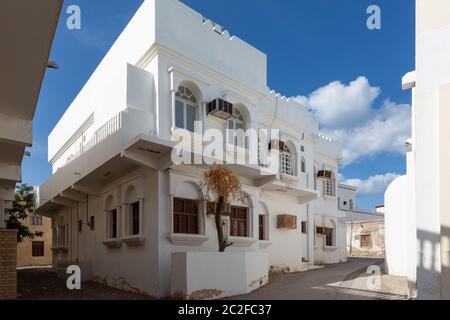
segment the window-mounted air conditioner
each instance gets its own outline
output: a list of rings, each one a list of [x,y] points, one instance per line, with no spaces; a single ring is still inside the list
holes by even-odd
[[[286,146],[285,142],[278,140],[273,140],[269,142],[269,150],[275,150],[284,151]]]
[[[208,115],[212,115],[226,120],[230,118],[232,116],[233,112],[233,104],[222,99],[218,98],[217,98],[207,104],[207,113]]]
[[[297,216],[285,214],[283,214],[277,216],[277,228],[280,229],[297,229]]]
[[[332,172],[328,170],[321,170],[317,172],[317,178],[324,179],[332,179]]]

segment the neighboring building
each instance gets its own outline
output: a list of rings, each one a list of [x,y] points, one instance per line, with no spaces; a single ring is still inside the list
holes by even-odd
[[[51,249],[52,243],[52,232],[51,219],[47,217],[43,217],[36,214],[31,214],[28,218],[23,221],[23,225],[29,228],[32,233],[40,232],[43,236],[37,236],[32,239],[25,239],[20,243],[18,244],[17,251],[17,266],[20,267],[43,266],[48,266],[52,265],[52,253]]]
[[[403,79],[403,89],[412,89],[412,138],[406,142],[410,150],[407,154],[407,174],[394,181],[385,193],[386,216],[386,266],[389,273],[408,277],[412,296],[416,295],[420,299],[450,299],[450,196],[449,162],[450,164],[450,126],[448,126],[450,97],[450,19],[450,0],[416,0],[416,71],[408,73]]]
[[[0,228],[4,228],[8,213],[14,199],[16,183],[21,181],[21,164],[26,148],[32,146],[32,123],[41,86],[48,61],[50,50],[56,29],[59,14],[63,1],[47,0],[32,2],[24,0],[2,0],[0,6],[0,42],[2,46],[0,53],[0,180]]]
[[[16,299],[17,230],[5,230],[8,214],[14,202],[16,183],[22,181],[21,170],[22,161],[27,147],[32,146],[32,123],[43,79],[48,62],[50,51],[63,1],[59,0],[42,0],[38,1],[16,0],[1,0],[0,5],[0,262],[0,299]]]
[[[172,153],[178,140],[176,128],[183,128],[191,132],[195,130],[194,141],[200,141],[202,129],[195,128],[194,120],[202,121],[203,129],[216,129],[223,133],[227,129],[281,129],[280,141],[270,145],[280,151],[281,172],[261,175],[261,166],[244,163],[229,166],[240,178],[247,196],[246,203],[232,203],[231,216],[224,219],[224,231],[233,245],[226,252],[256,252],[269,256],[266,270],[305,271],[315,263],[336,263],[346,261],[345,229],[338,224],[339,214],[336,188],[341,151],[340,144],[320,135],[318,122],[313,119],[306,108],[268,89],[266,55],[235,36],[231,37],[227,30],[176,0],[146,0],[143,4],[49,136],[49,160],[53,167],[53,176],[40,188],[38,213],[53,218],[53,268],[63,271],[68,264],[80,264],[84,279],[93,279],[115,287],[141,292],[160,297],[170,294],[173,279],[172,264],[172,254],[185,252],[200,253],[218,251],[214,220],[206,214],[208,204],[199,201],[203,192],[199,185],[202,173],[210,167],[201,161],[199,165],[178,165],[173,162]],[[246,159],[251,156],[246,140],[238,136],[226,145],[226,154]]]
[[[339,184],[338,188],[339,202],[339,207],[345,216],[339,219],[339,223],[345,223],[347,232],[347,254],[350,256],[383,257],[385,253],[385,245],[384,241],[385,236],[384,223],[384,206],[377,206],[374,212],[357,208],[356,199],[357,188],[349,185]]]

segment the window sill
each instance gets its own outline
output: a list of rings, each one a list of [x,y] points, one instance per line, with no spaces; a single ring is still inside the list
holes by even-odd
[[[299,181],[299,177],[295,175],[285,174],[287,173],[281,173],[280,175],[282,180],[286,180],[292,182],[297,182]]]
[[[266,240],[259,240],[258,245],[260,249],[265,249],[271,246],[272,245],[272,241]]]
[[[181,245],[196,246],[200,246],[207,242],[209,240],[209,236],[205,235],[193,234],[178,234],[172,233],[168,238],[169,241],[174,245]]]
[[[121,240],[119,239],[109,239],[104,241],[103,240],[103,244],[109,248],[111,249],[120,248],[121,246]]]
[[[330,201],[334,201],[338,198],[335,196],[327,195],[323,195],[323,198],[326,200]]]
[[[324,246],[321,248],[325,251],[334,251],[338,249],[338,247],[334,246]]]
[[[233,247],[250,247],[258,241],[258,240],[252,238],[244,237],[228,237],[228,241],[230,244],[231,242]]]
[[[124,237],[121,240],[131,247],[142,246],[145,244],[145,236],[141,235],[132,235]]]

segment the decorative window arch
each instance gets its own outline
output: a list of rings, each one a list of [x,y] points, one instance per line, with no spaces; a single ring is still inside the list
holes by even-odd
[[[189,131],[194,132],[194,124],[197,117],[196,117],[198,105],[197,99],[190,89],[184,86],[179,86],[178,90],[175,95],[175,124],[177,128],[185,129]]]

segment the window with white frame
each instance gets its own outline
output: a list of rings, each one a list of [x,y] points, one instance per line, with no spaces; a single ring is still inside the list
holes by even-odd
[[[143,205],[143,200],[138,198],[135,186],[131,185],[126,189],[124,197],[125,215],[126,222],[125,223],[125,229],[126,235],[139,235],[141,231],[141,222],[142,224],[141,210],[143,210],[140,205]]]
[[[328,196],[335,197],[336,195],[336,181],[335,177],[334,172],[333,172],[330,178],[325,179],[323,182],[323,194]]]
[[[290,175],[294,175],[295,171],[293,161],[294,158],[291,151],[290,147],[285,143],[280,147],[280,157],[281,173]]]
[[[196,119],[197,107],[198,107],[197,100],[193,93],[187,88],[183,86],[180,86],[177,91],[175,97],[175,123],[176,127],[181,129],[185,129],[189,131],[194,132],[194,124]]]
[[[241,113],[235,108],[233,108],[233,113],[232,117],[227,120],[228,138],[228,143],[233,145],[237,147],[245,148],[245,122],[243,117]]]
[[[109,210],[106,212],[107,216],[107,238],[110,239],[117,239],[118,237],[118,214],[117,209],[111,209],[113,210]]]

